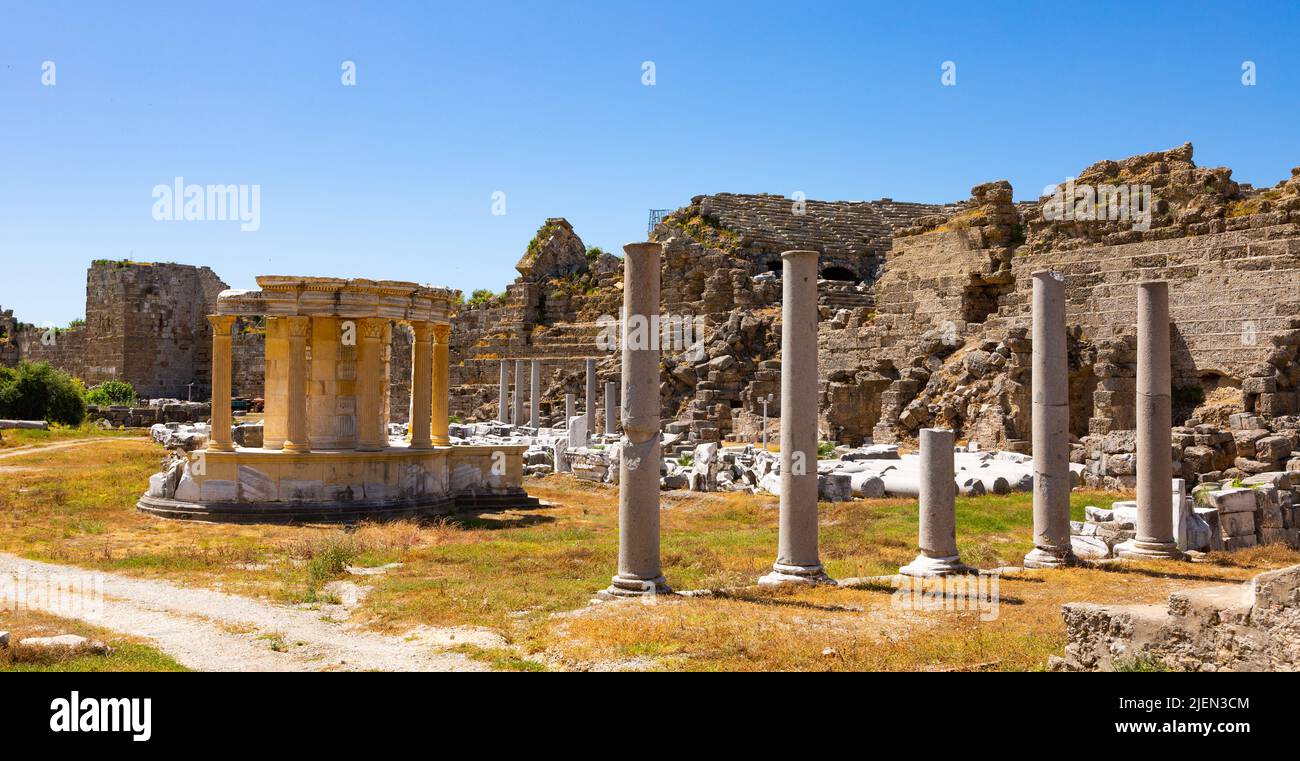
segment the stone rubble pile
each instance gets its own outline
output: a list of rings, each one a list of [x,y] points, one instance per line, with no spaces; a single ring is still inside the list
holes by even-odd
[[[499,421],[472,423],[453,423],[447,426],[452,445],[468,444],[482,446],[510,444],[525,444],[529,447],[524,454],[524,475],[537,477],[573,470],[578,477],[601,482],[609,482],[607,465],[601,466],[599,475],[593,476],[586,459],[606,459],[605,448],[616,449],[617,437],[601,435],[587,436],[585,416],[578,415],[570,419],[568,427],[560,428],[515,426]]]
[[[194,451],[206,446],[210,433],[210,426],[204,422],[189,424],[174,422],[153,424],[150,428],[150,437],[169,451],[180,450],[186,452]]]
[[[1131,670],[1139,658],[1155,661],[1170,670],[1213,672],[1218,671],[1296,671],[1300,666],[1300,565],[1258,574],[1249,583],[1180,590],[1171,594],[1166,605],[1100,605],[1092,603],[1068,603],[1063,607],[1068,639],[1063,658],[1053,658],[1048,667],[1054,671],[1104,671]]]
[[[1187,495],[1182,479],[1173,479],[1171,497],[1176,541],[1180,550],[1191,551],[1235,550],[1266,544],[1282,544],[1300,549],[1300,477],[1292,472],[1279,471],[1254,475],[1237,482],[1202,481]],[[1074,553],[1080,558],[1099,559],[1117,557],[1117,545],[1136,538],[1137,506],[1135,501],[1116,501],[1109,510],[1087,505],[1084,521],[1071,521],[1071,542]]]
[[[737,492],[780,494],[780,455],[754,446],[723,447],[715,441],[696,445],[690,453],[662,459],[660,486],[664,490],[684,489],[699,492]],[[837,447],[835,459],[817,460],[818,500],[830,502],[890,496],[917,497],[920,491],[921,471],[918,454],[900,454],[895,444],[869,444],[862,447]],[[1028,491],[1033,487],[1032,458],[1018,453],[967,451],[960,447],[954,453],[957,493],[968,496]],[[599,483],[617,483],[617,440],[612,437],[589,446],[569,448],[562,458],[576,477]],[[540,452],[534,467],[552,466],[545,435],[537,437],[534,451]],[[666,451],[677,441],[678,435],[665,434],[662,442]],[[1078,484],[1083,469],[1081,465],[1072,465],[1072,483]]]
[[[162,423],[188,423],[199,422],[209,419],[211,412],[211,406],[205,402],[191,402],[174,399],[151,399],[144,405],[134,407],[126,406],[87,406],[87,420],[91,422],[103,421],[106,426],[131,428],[149,427]]]
[[[1230,416],[1227,430],[1191,419],[1187,425],[1172,428],[1171,453],[1174,474],[1191,484],[1230,480],[1277,471],[1300,471],[1300,422],[1291,416],[1266,420],[1252,413],[1235,413]],[[1084,465],[1084,481],[1091,488],[1114,489],[1132,489],[1136,484],[1136,432],[1132,430],[1116,430],[1100,436],[1088,436],[1072,447],[1071,461]]]

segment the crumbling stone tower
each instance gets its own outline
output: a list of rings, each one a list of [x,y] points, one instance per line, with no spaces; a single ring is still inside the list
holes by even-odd
[[[87,271],[85,324],[55,333],[52,341],[42,339],[47,330],[40,327],[16,328],[17,349],[0,355],[6,365],[26,361],[45,361],[83,380],[89,387],[111,379],[130,382],[140,396],[186,398],[188,385],[193,383],[193,398],[205,399],[210,391],[210,330],[205,317],[226,285],[210,268],[170,263],[115,262],[98,259]]]

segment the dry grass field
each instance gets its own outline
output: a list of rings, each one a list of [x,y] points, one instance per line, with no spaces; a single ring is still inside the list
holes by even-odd
[[[110,439],[87,445],[29,453],[0,460],[0,550],[34,559],[210,588],[298,606],[333,605],[328,582],[344,579],[372,587],[348,620],[364,627],[397,635],[420,625],[485,627],[504,636],[504,647],[461,646],[461,651],[505,669],[833,670],[874,669],[918,670],[1039,669],[1065,646],[1060,606],[1068,601],[1157,602],[1178,588],[1246,580],[1262,570],[1300,562],[1300,554],[1274,546],[1214,557],[1204,563],[1155,563],[1006,575],[999,580],[1000,603],[992,621],[978,611],[900,610],[889,583],[864,583],[855,587],[765,591],[749,586],[773,561],[778,527],[775,497],[668,492],[663,495],[663,554],[665,574],[676,590],[716,590],[711,596],[661,596],[651,605],[634,602],[588,605],[595,591],[607,585],[616,565],[616,490],[559,476],[527,482],[528,490],[548,503],[539,509],[456,516],[423,525],[408,522],[342,527],[235,526],[172,522],[139,514],[133,507],[164,452],[146,439]],[[916,505],[907,499],[885,499],[821,505],[821,555],[831,575],[842,579],[890,574],[915,556]],[[965,562],[987,569],[1017,564],[1031,545],[1030,496],[1021,494],[958,500],[958,541]],[[1105,505],[1127,495],[1075,492],[1071,507],[1078,518],[1085,504]],[[360,576],[347,570],[385,567],[384,572]]]

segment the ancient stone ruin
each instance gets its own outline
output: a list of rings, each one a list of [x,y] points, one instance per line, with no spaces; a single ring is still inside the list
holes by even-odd
[[[212,422],[206,446],[192,453],[183,445],[155,477],[138,505],[141,510],[164,517],[237,522],[349,521],[440,514],[461,506],[535,505],[521,487],[523,444],[451,445],[447,416],[449,307],[457,292],[405,282],[262,276],[257,291],[222,291],[208,320],[212,326]],[[232,329],[237,317],[264,317],[266,328],[266,413],[257,445],[237,445],[232,436],[231,401]],[[391,440],[388,395],[393,364],[388,349],[395,320],[408,326],[413,336],[409,438]]]
[[[716,444],[758,444],[765,405],[776,437],[783,419],[782,252],[817,252],[817,439],[842,459],[817,462],[819,500],[920,492],[916,457],[890,448],[915,446],[921,428],[950,429],[961,446],[954,469],[961,494],[1028,489],[1033,482],[1034,366],[1041,338],[1031,334],[1034,272],[1055,272],[1062,287],[1065,380],[1041,405],[1063,420],[1068,475],[1060,468],[1058,423],[1038,481],[1128,489],[1139,488],[1139,281],[1164,281],[1168,290],[1171,476],[1194,494],[1202,483],[1229,488],[1243,479],[1299,469],[1300,310],[1295,278],[1300,259],[1300,170],[1273,188],[1258,189],[1232,181],[1230,169],[1197,167],[1187,146],[1088,166],[1067,187],[1146,187],[1151,191],[1142,220],[1084,220],[1061,212],[1060,193],[1018,203],[1008,182],[977,184],[966,201],[935,205],[879,201],[833,202],[723,193],[696,197],[655,224],[649,238],[662,246],[659,317],[671,327],[660,353],[659,391],[667,489],[779,491],[780,463],[762,448]],[[539,449],[531,473],[571,470],[580,476],[615,481],[619,471],[607,439],[619,433],[614,390],[623,382],[617,348],[612,344],[626,287],[623,260],[585,245],[566,219],[547,219],[519,259],[517,279],[498,295],[449,306],[448,413],[466,422],[451,428],[450,437],[514,436],[512,426],[526,426]],[[211,364],[209,315],[223,285],[209,269],[96,261],[88,274],[86,325],[62,332],[53,346],[41,344],[38,329],[5,317],[0,362],[45,358],[87,380],[127,378],[143,397],[207,398]],[[279,392],[264,378],[271,327],[259,315],[237,315],[231,327],[232,396],[271,398]],[[408,421],[416,333],[397,320],[384,332],[391,377],[384,393],[390,423]],[[1044,493],[1039,548],[1056,558],[1062,551],[1059,492]],[[1262,517],[1248,533],[1241,519],[1228,520],[1228,543],[1293,539],[1294,525],[1266,526]],[[104,413],[117,425],[203,415],[161,404]],[[1093,531],[1116,532],[1108,554],[1130,538],[1111,526],[1075,526],[1069,542],[1097,551]],[[582,404],[588,447],[574,446],[566,399]],[[1092,210],[1112,208],[1106,193],[1082,197]],[[1209,505],[1195,501],[1187,522],[1199,528]],[[503,359],[507,378],[513,374],[513,394],[503,395]],[[1053,346],[1051,367],[1061,366],[1061,346]]]
[[[1169,596],[1167,605],[1102,605],[1072,602],[1064,607],[1069,640],[1063,659],[1053,659],[1053,669],[1072,671],[1109,671],[1134,668],[1153,663],[1164,669],[1191,671],[1300,671],[1300,565],[1259,574],[1247,584],[1210,587],[1177,592]]]

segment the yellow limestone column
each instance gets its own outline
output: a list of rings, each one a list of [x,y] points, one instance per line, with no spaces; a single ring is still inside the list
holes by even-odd
[[[283,450],[290,452],[310,452],[307,413],[307,392],[308,380],[306,351],[311,322],[310,316],[292,316],[286,318],[289,351],[287,381],[287,430]]]
[[[381,384],[384,378],[382,339],[386,331],[387,321],[379,318],[365,318],[357,321],[359,330],[358,341],[357,393],[356,414],[358,437],[358,449],[364,451],[379,451],[384,449],[387,442],[384,428],[383,399]]]
[[[265,320],[264,396],[265,402],[263,448],[270,450],[282,450],[287,434],[287,371],[289,352],[285,317],[268,316]]]
[[[412,324],[414,336],[413,347],[410,422],[410,447],[415,448],[427,448],[432,445],[431,434],[431,406],[433,397],[432,340],[432,326],[426,322],[416,322]]]
[[[434,370],[432,404],[432,441],[435,446],[445,446],[450,444],[448,432],[449,376],[449,346],[450,324],[434,324],[432,327],[435,341],[433,347],[433,362]]]
[[[231,375],[232,371],[231,354],[233,315],[209,315],[208,319],[212,328],[212,369],[211,414],[212,425],[209,443],[207,449],[211,451],[234,451],[231,430],[232,419],[231,404]]]

